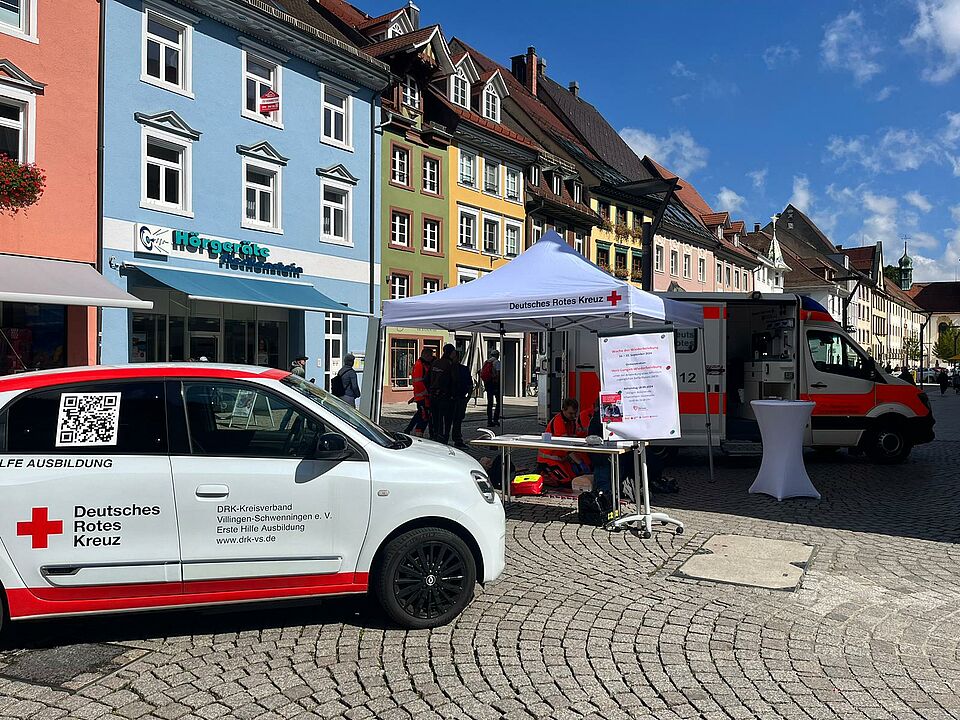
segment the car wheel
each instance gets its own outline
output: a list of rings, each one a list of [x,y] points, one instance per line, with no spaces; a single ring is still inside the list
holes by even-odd
[[[439,528],[423,528],[409,531],[393,539],[385,548],[371,588],[387,615],[400,626],[410,629],[423,629],[444,625],[460,614],[473,597],[476,581],[476,563],[470,549],[462,539],[450,531]]]
[[[905,434],[902,427],[891,423],[883,425],[869,433],[865,450],[869,458],[874,462],[884,464],[895,464],[905,461],[910,454],[912,447]]]

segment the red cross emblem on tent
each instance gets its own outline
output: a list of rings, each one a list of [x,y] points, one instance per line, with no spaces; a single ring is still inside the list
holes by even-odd
[[[623,299],[621,295],[615,290],[613,290],[610,295],[606,298],[611,304],[611,305],[615,307],[619,301]]]
[[[63,533],[63,520],[49,520],[47,507],[33,507],[32,512],[32,517],[30,521],[17,522],[17,536],[31,536],[33,549],[43,549],[48,547],[48,536]]]

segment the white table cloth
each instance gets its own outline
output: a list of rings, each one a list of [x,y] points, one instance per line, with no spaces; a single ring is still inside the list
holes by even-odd
[[[768,494],[780,500],[792,497],[812,497],[817,499],[821,497],[809,478],[803,463],[803,442],[804,428],[810,417],[815,406],[815,402],[803,401],[753,400],[751,404],[759,425],[762,438],[763,451],[761,468],[748,492]]]

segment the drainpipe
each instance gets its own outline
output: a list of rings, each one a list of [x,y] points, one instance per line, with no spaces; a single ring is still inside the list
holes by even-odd
[[[97,199],[96,203],[97,221],[96,255],[95,266],[96,270],[102,273],[103,235],[104,189],[103,177],[104,173],[104,104],[105,82],[105,20],[107,0],[99,0],[100,4],[99,38],[98,47],[98,118],[97,131],[98,135],[97,146]],[[102,308],[97,306],[96,311],[96,365],[101,363]]]
[[[376,103],[379,99],[379,93],[375,92],[371,98],[370,111],[371,142],[370,163],[370,188],[369,192],[370,218],[370,271],[369,310],[371,318],[375,315],[376,299],[376,285],[379,279],[375,262],[378,237],[375,232],[376,208],[376,200],[375,187],[379,180],[376,176],[376,159],[380,149],[378,142],[375,148],[374,143],[379,139],[376,130]]]

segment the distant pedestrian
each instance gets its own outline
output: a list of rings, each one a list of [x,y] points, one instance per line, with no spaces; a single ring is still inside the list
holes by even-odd
[[[469,368],[460,361],[459,353],[455,353],[458,375],[457,393],[452,426],[452,436],[455,446],[462,449],[466,448],[462,433],[462,425],[473,390],[473,377]]]
[[[407,402],[416,403],[416,411],[405,429],[405,433],[422,437],[430,421],[429,393],[428,387],[430,368],[434,361],[433,348],[424,347],[419,358],[414,364],[411,373],[411,379],[413,387],[413,397]]]
[[[954,370],[952,377],[952,384],[956,394],[960,394],[960,370]]]
[[[939,386],[940,386],[941,396],[944,395],[950,383],[949,377],[945,369],[941,369],[937,377]]]
[[[305,378],[305,367],[309,357],[302,355],[295,358],[291,366],[291,373],[298,376],[298,377]]]
[[[904,366],[901,371],[899,375],[900,379],[910,383],[915,384],[913,376],[907,366]]]
[[[486,360],[481,368],[479,376],[483,384],[487,402],[487,412],[488,426],[492,427],[500,424],[499,420],[501,411],[500,404],[501,372],[500,352],[494,349],[490,354],[490,358]]]
[[[444,444],[448,443],[451,433],[456,402],[459,371],[457,370],[456,348],[450,343],[444,345],[441,357],[432,364],[430,372],[429,392],[433,426],[433,439]]]
[[[338,396],[348,405],[355,408],[360,395],[360,391],[357,372],[354,368],[355,362],[355,357],[351,354],[347,354],[343,360],[343,365],[335,377],[339,379],[344,394]],[[333,389],[333,382],[330,387]]]

